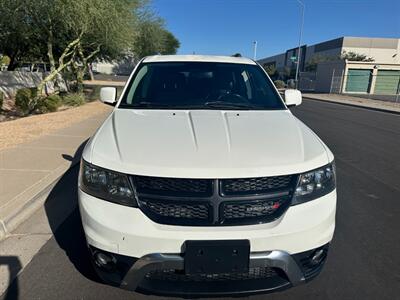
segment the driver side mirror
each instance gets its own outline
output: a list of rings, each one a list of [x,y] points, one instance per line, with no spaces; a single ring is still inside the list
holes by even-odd
[[[289,89],[285,90],[285,102],[288,107],[291,107],[300,105],[302,102],[302,96],[300,91],[295,89]]]
[[[113,106],[115,106],[115,105],[117,101],[117,91],[115,87],[102,87],[100,91],[100,101],[106,104]]]

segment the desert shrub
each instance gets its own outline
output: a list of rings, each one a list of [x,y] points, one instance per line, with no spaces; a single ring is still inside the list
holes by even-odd
[[[78,106],[82,105],[86,103],[85,97],[83,94],[79,93],[71,93],[73,94],[69,94],[63,97],[63,104],[70,106]]]
[[[15,99],[15,105],[19,110],[25,114],[29,113],[31,111],[35,108],[36,102],[35,100],[37,95],[37,91],[36,88],[24,88],[17,91]]]
[[[278,80],[274,81],[274,83],[277,89],[280,89],[285,88],[285,83],[281,80]]]
[[[62,100],[60,96],[58,95],[50,95],[52,96],[47,96],[49,97],[39,99],[37,105],[37,111],[41,113],[54,112],[58,110],[62,103]]]
[[[4,95],[2,91],[0,91],[0,109],[1,111],[4,99]]]
[[[88,95],[89,100],[92,101],[100,99],[100,94],[101,86],[93,86],[90,91]]]

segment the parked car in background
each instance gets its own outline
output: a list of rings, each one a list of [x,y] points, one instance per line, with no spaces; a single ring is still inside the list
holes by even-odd
[[[115,88],[102,88],[100,100],[116,108],[87,144],[83,153],[79,184],[79,204],[83,227],[95,270],[104,281],[126,289],[156,294],[190,296],[247,294],[279,290],[305,283],[319,274],[326,260],[329,246],[334,233],[336,204],[336,184],[334,156],[325,144],[306,126],[291,113],[288,107],[301,104],[301,93],[296,90],[285,90],[285,103],[262,67],[250,59],[239,57],[189,56],[152,56],[144,59],[136,66],[118,102]]]

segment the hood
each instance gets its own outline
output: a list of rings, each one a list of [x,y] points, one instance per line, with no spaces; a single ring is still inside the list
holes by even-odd
[[[88,144],[83,155],[84,159],[96,165],[109,169],[130,174],[166,177],[199,178],[230,178],[270,176],[298,173],[317,168],[328,163],[328,155],[324,145],[312,131],[291,114],[289,110],[273,111],[233,111],[199,110],[186,111],[178,110],[143,110],[115,109]]]

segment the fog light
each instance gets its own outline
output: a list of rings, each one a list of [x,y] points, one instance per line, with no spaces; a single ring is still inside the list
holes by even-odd
[[[114,256],[110,254],[108,254],[101,252],[96,252],[94,255],[94,259],[97,266],[107,271],[113,271],[115,268],[116,264],[116,260]]]
[[[313,255],[310,262],[311,262],[312,265],[317,265],[321,263],[324,257],[325,251],[324,249],[318,249],[320,250],[316,250]]]

